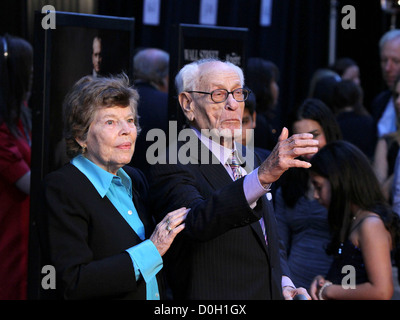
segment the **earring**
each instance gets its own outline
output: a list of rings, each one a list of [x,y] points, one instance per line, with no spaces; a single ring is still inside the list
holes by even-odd
[[[82,146],[82,154],[85,154],[87,151],[87,147],[86,146]]]

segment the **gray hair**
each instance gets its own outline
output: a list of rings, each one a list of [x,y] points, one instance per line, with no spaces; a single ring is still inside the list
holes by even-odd
[[[178,94],[185,91],[196,90],[200,80],[199,77],[199,68],[202,64],[216,62],[221,62],[232,68],[238,75],[240,79],[241,85],[244,86],[244,76],[243,72],[241,68],[228,61],[222,61],[218,59],[201,59],[188,64],[183,67],[179,72],[175,78],[175,84]]]
[[[82,148],[75,139],[78,138],[86,140],[90,124],[91,124],[96,113],[99,109],[117,106],[124,107],[129,107],[134,113],[134,121],[139,135],[140,129],[138,121],[137,108],[139,97],[137,91],[130,86],[128,76],[123,73],[115,76],[94,78],[90,76],[86,76],[77,81],[70,90],[65,98],[63,105],[64,113],[64,131],[67,155],[72,158],[83,152]]]
[[[388,42],[392,41],[396,39],[400,39],[400,29],[394,29],[385,33],[380,39],[379,44],[379,48],[381,52],[382,50],[384,45]]]
[[[155,48],[149,48],[140,50],[133,58],[134,68],[134,79],[156,84],[157,85],[162,84],[165,77],[169,75],[169,54],[165,51]]]

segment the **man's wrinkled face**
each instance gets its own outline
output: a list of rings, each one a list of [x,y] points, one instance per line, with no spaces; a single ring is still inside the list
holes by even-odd
[[[381,55],[381,66],[383,78],[388,86],[388,87],[392,89],[396,79],[400,74],[400,38],[397,38],[390,41],[387,41],[382,48],[380,55]]]
[[[223,137],[231,139],[236,135],[241,135],[242,118],[245,102],[237,102],[230,93],[226,101],[218,103],[214,102],[209,94],[191,93],[184,93],[190,101],[190,112],[185,114],[196,128],[200,130],[205,129],[210,130],[211,135]],[[200,70],[198,88],[192,89],[198,91],[211,92],[217,89],[224,89],[230,92],[238,88],[242,88],[242,84],[239,76],[235,70],[221,62],[211,62],[200,65]]]

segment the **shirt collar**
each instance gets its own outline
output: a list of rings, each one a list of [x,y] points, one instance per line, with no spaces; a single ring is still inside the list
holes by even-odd
[[[121,167],[117,172],[116,176],[112,174],[101,168],[88,159],[81,155],[79,155],[71,160],[71,163],[81,171],[91,182],[101,197],[104,197],[107,193],[112,183],[124,185],[126,189],[130,196],[132,196],[132,183],[130,178],[125,171]]]
[[[202,134],[201,133],[200,131],[193,127],[190,128],[196,133],[196,134],[203,144],[205,144],[207,147],[221,163],[222,164],[224,165],[228,163],[231,163],[231,158],[232,152],[236,152],[237,155],[236,145],[236,142],[234,142],[234,149],[227,148],[218,143],[214,141],[210,138]],[[240,159],[240,157],[237,158]]]

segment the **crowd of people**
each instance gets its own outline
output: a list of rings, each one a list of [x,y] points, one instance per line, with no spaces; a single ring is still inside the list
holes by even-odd
[[[249,58],[243,69],[229,62],[216,59],[198,60],[183,66],[174,78],[179,107],[185,118],[185,140],[171,137],[163,150],[165,162],[149,165],[145,155],[149,145],[145,135],[152,129],[168,130],[168,97],[169,53],[155,48],[142,49],[134,56],[134,78],[132,82],[125,74],[105,76],[86,76],[78,80],[67,94],[63,104],[65,151],[71,161],[45,176],[43,184],[46,224],[47,253],[57,274],[57,298],[62,299],[218,300],[333,299],[391,299],[394,291],[393,268],[400,268],[400,30],[394,29],[383,35],[379,44],[382,75],[387,87],[369,106],[364,105],[360,68],[351,58],[338,59],[334,65],[314,71],[307,98],[298,106],[293,106],[287,117],[279,117],[279,69],[273,62],[257,57]],[[0,210],[0,299],[26,299],[29,221],[31,126],[29,100],[33,63],[33,49],[26,40],[7,35],[0,38],[0,198],[3,204]]]

